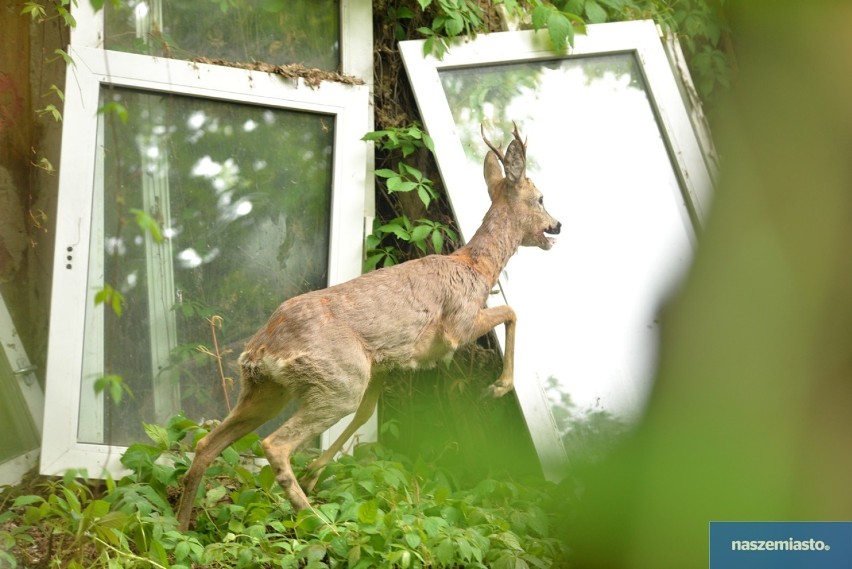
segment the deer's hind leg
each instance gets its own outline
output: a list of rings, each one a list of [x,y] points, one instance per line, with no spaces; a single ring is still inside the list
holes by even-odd
[[[194,459],[182,482],[182,492],[177,514],[180,531],[186,531],[189,526],[193,506],[199,485],[208,466],[228,446],[274,417],[283,407],[291,397],[281,385],[270,381],[255,383],[243,379],[238,403],[224,420],[197,444]]]
[[[307,471],[299,481],[299,485],[305,493],[310,493],[318,480],[324,468],[342,448],[358,428],[365,424],[375,411],[378,399],[382,391],[384,383],[383,377],[379,376],[372,378],[352,420],[331,446],[327,449],[309,465]]]
[[[262,444],[267,458],[275,473],[278,483],[285,491],[294,509],[299,510],[309,508],[310,504],[305,493],[297,482],[290,463],[290,457],[297,448],[326,430],[343,417],[356,411],[367,387],[369,379],[367,362],[355,369],[344,370],[340,368],[335,369],[333,374],[324,374],[303,378],[298,396],[299,405],[296,411],[280,428],[263,440]]]

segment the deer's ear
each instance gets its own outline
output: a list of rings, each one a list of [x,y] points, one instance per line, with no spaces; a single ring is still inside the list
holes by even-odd
[[[497,156],[493,151],[489,151],[486,156],[483,170],[486,183],[488,187],[489,194],[493,198],[492,191],[503,178],[502,168]]]
[[[518,182],[524,179],[526,162],[525,153],[525,149],[523,145],[519,140],[515,139],[510,143],[506,152],[504,164],[506,172],[506,178],[513,184]]]

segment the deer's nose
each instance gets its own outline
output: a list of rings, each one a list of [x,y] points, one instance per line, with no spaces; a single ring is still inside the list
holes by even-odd
[[[561,222],[557,221],[555,225],[551,226],[546,232],[550,234],[559,234],[561,230]]]

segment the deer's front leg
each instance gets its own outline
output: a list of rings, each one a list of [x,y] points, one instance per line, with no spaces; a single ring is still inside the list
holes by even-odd
[[[506,305],[502,306],[484,309],[479,312],[476,325],[477,337],[483,335],[500,324],[505,324],[505,343],[503,359],[503,368],[501,374],[496,381],[485,390],[482,396],[501,397],[513,389],[514,351],[516,315],[513,309]]]

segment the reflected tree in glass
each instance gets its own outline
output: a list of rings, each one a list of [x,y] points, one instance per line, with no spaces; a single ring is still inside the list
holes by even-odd
[[[180,59],[203,57],[243,63],[263,62],[278,65],[297,63],[309,67],[335,71],[340,65],[340,13],[339,0],[221,0],[201,2],[193,0],[125,0],[116,6],[108,1],[105,6],[105,45],[107,49]]]
[[[34,425],[25,400],[18,387],[17,382],[21,381],[14,373],[4,351],[0,348],[0,425],[3,435],[0,439],[0,464],[31,450],[39,448],[39,435]]]
[[[233,363],[246,341],[283,299],[327,285],[334,119],[323,115],[119,88],[103,88],[99,146],[103,145],[102,192],[95,191],[89,286],[92,295],[105,284],[117,289],[125,298],[121,317],[108,310],[88,309],[83,377],[112,374],[121,375],[134,394],[123,399],[104,433],[81,424],[80,441],[128,444],[140,438],[142,422],[161,422],[180,410],[194,418],[221,418],[226,412],[216,359],[198,349],[214,352],[210,319],[220,315],[223,326],[215,332],[228,377],[239,377]],[[154,221],[163,238],[158,241],[153,230],[139,219]],[[84,402],[92,385],[83,381]],[[92,413],[103,412],[97,404]]]
[[[601,412],[616,420],[631,419],[641,413],[653,373],[658,337],[656,311],[663,296],[684,271],[692,255],[693,232],[689,213],[641,72],[632,52],[599,56],[440,69],[439,74],[473,176],[480,171],[485,148],[478,133],[482,122],[490,133],[511,132],[513,120],[529,141],[529,176],[543,192],[548,210],[563,222],[563,230],[554,249],[546,253],[522,248],[510,263],[502,280],[508,301],[518,313],[516,375],[520,380],[537,381],[547,392],[554,416],[561,420],[560,437],[566,440],[571,430],[566,422],[580,416],[599,422]]]

